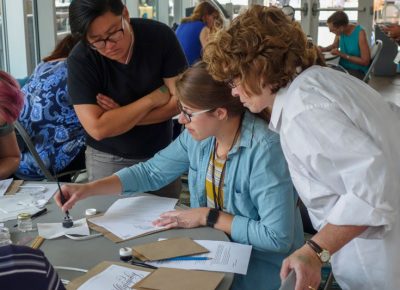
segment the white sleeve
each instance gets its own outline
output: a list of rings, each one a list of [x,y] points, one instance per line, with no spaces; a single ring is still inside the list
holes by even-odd
[[[304,111],[291,120],[290,124],[283,132],[289,151],[289,157],[298,162],[300,167],[308,173],[309,183],[318,183],[318,188],[325,187],[321,192],[312,194],[329,194],[332,203],[328,211],[324,213],[325,222],[337,225],[366,225],[371,227],[363,235],[364,237],[375,238],[380,237],[387,231],[391,229],[396,217],[399,194],[394,193],[390,185],[395,174],[388,170],[384,154],[374,141],[374,137],[358,128],[342,111],[333,104]]]

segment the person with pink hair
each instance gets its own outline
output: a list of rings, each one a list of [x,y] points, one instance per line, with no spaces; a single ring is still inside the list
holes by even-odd
[[[5,179],[15,172],[18,167],[20,160],[20,153],[16,137],[13,126],[13,123],[17,118],[22,108],[24,101],[22,93],[16,80],[7,73],[3,71],[0,71],[0,179]]]

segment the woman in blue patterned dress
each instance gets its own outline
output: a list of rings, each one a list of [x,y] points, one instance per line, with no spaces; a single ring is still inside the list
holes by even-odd
[[[34,144],[39,155],[48,169],[57,173],[71,169],[84,168],[84,150],[85,142],[84,131],[69,101],[67,90],[67,67],[66,58],[78,40],[71,35],[67,35],[56,47],[54,51],[39,64],[22,89],[25,96],[25,104],[18,120],[26,130]],[[21,148],[22,155],[20,165],[15,175],[23,179],[37,179],[44,178],[43,174],[35,160],[27,148]]]

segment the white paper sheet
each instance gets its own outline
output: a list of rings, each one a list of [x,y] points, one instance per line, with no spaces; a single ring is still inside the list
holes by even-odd
[[[222,241],[200,240],[194,240],[199,244],[209,250],[209,252],[201,255],[196,255],[196,257],[207,257],[212,259],[206,260],[194,260],[168,261],[146,262],[148,264],[158,267],[164,267],[184,269],[202,270],[222,272],[228,272],[241,274],[245,275],[247,272],[252,246],[229,242]]]
[[[4,222],[10,220],[16,219],[18,214],[23,212],[26,213],[33,214],[39,211],[41,209],[35,206],[34,206],[30,197],[24,196],[20,196],[9,195],[0,197],[0,222]]]
[[[160,214],[174,209],[177,199],[153,196],[140,196],[120,199],[113,203],[103,216],[91,218],[90,221],[97,225],[106,229],[123,240],[125,240],[149,232],[160,229],[160,227],[156,227],[152,225],[153,221],[159,218]]]
[[[79,235],[86,236],[90,234],[90,231],[85,217],[82,219],[74,221],[74,225],[70,228],[65,228],[62,226],[62,222],[58,223],[39,223],[37,224],[38,230],[39,235],[47,239],[53,239],[62,236],[66,234]],[[61,215],[60,218],[61,220]]]
[[[13,178],[8,179],[0,180],[0,196],[4,196],[4,195],[8,188],[11,184],[13,180]]]
[[[31,199],[35,202],[41,201],[39,200],[44,200],[44,203],[47,203],[53,196],[58,189],[58,185],[55,183],[42,183],[44,184],[38,183],[24,182],[24,184],[19,187],[18,190],[15,195],[21,195],[30,196]]]
[[[25,182],[19,189],[15,195],[0,196],[0,222],[16,219],[19,213],[26,213],[33,214],[37,212],[42,208],[43,208],[48,201],[54,194],[58,190],[57,184],[47,184]]]
[[[92,289],[101,290],[132,290],[132,286],[147,276],[151,272],[147,272],[124,267],[117,265],[111,265],[106,269],[88,280],[77,289],[80,290],[94,290]]]

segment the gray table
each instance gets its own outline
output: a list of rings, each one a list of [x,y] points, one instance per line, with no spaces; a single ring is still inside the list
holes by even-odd
[[[81,241],[77,241],[64,237],[51,240],[45,240],[40,249],[44,252],[51,263],[55,266],[62,266],[89,269],[93,267],[102,261],[119,261],[119,248],[156,241],[160,238],[167,238],[185,236],[195,239],[203,239],[229,241],[228,237],[221,231],[205,227],[193,229],[178,229],[165,231],[130,240],[119,243],[115,243],[103,236],[88,240]],[[99,196],[86,199],[80,202],[70,211],[70,215],[75,219],[79,219],[84,217],[85,209],[90,208],[94,208],[103,213],[120,196]],[[64,216],[53,200],[47,205],[48,212],[44,215],[33,220],[34,229],[37,222],[55,222],[62,221]],[[6,226],[10,228],[12,241],[16,244],[20,241],[26,241],[28,237],[33,238],[37,236],[37,230],[25,233],[21,233],[13,225],[17,222],[14,220],[6,222]],[[233,279],[233,273],[225,273],[225,277],[217,289],[222,290],[230,289]],[[83,274],[75,271],[57,270],[62,278],[70,280]]]

